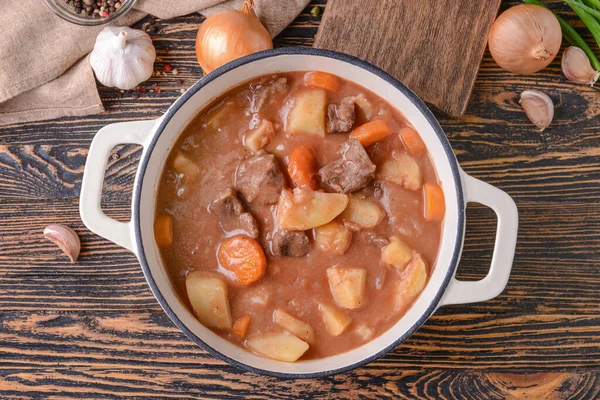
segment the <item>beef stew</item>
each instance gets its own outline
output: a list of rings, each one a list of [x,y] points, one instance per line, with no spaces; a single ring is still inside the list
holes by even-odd
[[[189,306],[201,323],[235,344],[266,357],[286,362],[327,357],[351,350],[382,334],[401,318],[423,290],[436,262],[444,215],[444,196],[424,143],[400,113],[376,95],[354,83],[324,72],[292,72],[264,76],[232,89],[214,101],[189,123],[169,155],[158,190],[155,235],[164,263],[182,301]]]

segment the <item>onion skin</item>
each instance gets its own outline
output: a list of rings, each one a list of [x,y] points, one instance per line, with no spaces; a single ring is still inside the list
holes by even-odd
[[[229,62],[246,55],[273,48],[273,44],[270,35],[251,10],[251,2],[247,1],[241,10],[228,10],[216,13],[205,20],[199,28],[196,40],[196,53],[198,61],[203,70],[207,73]]]
[[[542,6],[523,4],[508,9],[497,18],[491,28],[488,42],[491,55],[499,66],[514,73],[525,74],[532,74],[546,67],[556,56],[559,52],[562,40],[562,32],[559,22],[552,12]]]

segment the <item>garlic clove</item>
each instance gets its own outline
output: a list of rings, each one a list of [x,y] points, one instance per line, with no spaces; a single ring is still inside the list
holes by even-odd
[[[70,259],[72,263],[76,261],[80,252],[80,241],[77,233],[67,226],[59,224],[53,224],[46,227],[43,232],[44,236],[58,246]]]
[[[520,100],[519,102],[530,120],[534,124],[542,131],[549,126],[552,121],[554,114],[554,105],[549,96],[542,92],[533,90],[526,90],[521,93]]]
[[[569,46],[563,53],[561,65],[563,73],[568,80],[576,83],[589,84],[593,86],[600,76],[600,73],[592,68],[589,58],[581,48],[573,46]]]

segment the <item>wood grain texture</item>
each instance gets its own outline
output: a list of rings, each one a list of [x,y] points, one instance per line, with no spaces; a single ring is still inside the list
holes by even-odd
[[[380,0],[376,2],[369,0],[329,0],[315,40],[315,47],[334,50],[353,55],[371,62],[402,81],[425,101],[451,116],[460,116],[465,112],[486,45],[488,32],[500,6],[500,0],[459,1],[451,0]]]
[[[245,373],[209,355],[186,338],[168,319],[150,292],[134,255],[85,229],[78,215],[78,200],[86,153],[95,132],[107,123],[159,117],[178,96],[202,75],[194,57],[194,37],[201,17],[192,15],[168,21],[156,21],[157,31],[151,33],[160,58],[155,65],[160,73],[169,62],[180,74],[159,74],[146,83],[147,93],[123,92],[101,87],[100,92],[107,111],[100,115],[0,127],[0,399],[169,399],[173,398],[254,399],[345,399],[591,399],[600,398],[600,278],[597,271],[600,258],[600,98],[596,89],[572,84],[561,76],[559,59],[533,77],[516,76],[500,70],[486,52],[465,116],[455,120],[437,114],[465,171],[505,190],[518,202],[521,223],[514,266],[508,286],[500,297],[484,303],[443,307],[405,343],[386,356],[356,371],[328,378],[297,381],[282,380]],[[493,245],[496,219],[491,209],[471,204],[467,211],[467,234],[459,272],[460,279],[479,279],[487,273]],[[129,219],[131,190],[141,150],[135,146],[119,146],[110,156],[102,202],[107,214],[124,222]],[[518,93],[531,87],[548,92],[557,105],[553,126],[541,134],[530,124],[518,105]],[[41,235],[44,225],[58,222],[72,226],[82,238],[81,259],[74,265]],[[311,46],[320,21],[308,13],[314,5],[326,10],[325,0],[312,3],[275,42],[277,46]],[[572,23],[577,19],[557,2],[553,5]]]
[[[0,310],[36,311],[41,305],[46,310],[61,311],[76,310],[119,310],[125,312],[149,306],[159,308],[147,287],[136,259],[131,253],[86,230],[79,218],[77,201],[63,200],[49,203],[44,201],[6,202],[0,210],[2,249],[0,256]],[[566,208],[562,204],[546,203],[533,204],[525,203],[520,206],[521,239],[517,247],[518,263],[514,266],[510,285],[501,297],[490,301],[461,307],[462,312],[488,312],[517,314],[522,311],[576,314],[584,308],[587,314],[600,314],[600,305],[597,301],[597,289],[600,285],[600,280],[595,269],[600,241],[600,216],[590,216],[598,209],[585,204],[574,204]],[[481,278],[487,271],[492,249],[496,222],[495,217],[489,209],[479,206],[468,207],[467,233],[461,266],[459,272],[462,279]],[[82,245],[81,259],[77,264],[65,264],[66,259],[54,245],[42,238],[41,233],[46,225],[58,222],[67,223],[80,234]],[[111,202],[104,208],[108,215],[123,221],[129,218],[129,201]],[[581,235],[587,236],[586,243],[579,243],[576,239]],[[564,281],[571,281],[566,287]]]

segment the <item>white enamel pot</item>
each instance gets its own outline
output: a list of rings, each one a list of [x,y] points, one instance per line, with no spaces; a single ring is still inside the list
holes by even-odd
[[[313,377],[329,375],[354,369],[386,354],[407,339],[441,306],[484,301],[498,296],[506,286],[509,277],[517,240],[518,214],[514,201],[503,191],[468,175],[460,168],[446,136],[433,115],[423,102],[400,82],[381,70],[363,61],[343,54],[317,49],[285,48],[257,53],[232,62],[203,77],[176,101],[160,119],[119,123],[103,127],[96,135],[91,145],[85,168],[80,199],[81,219],[90,230],[130,250],[138,257],[147,281],[160,304],[175,324],[196,343],[216,357],[247,370],[280,377]],[[285,363],[262,358],[230,343],[203,326],[180,300],[162,262],[153,234],[153,223],[158,185],[167,156],[186,124],[212,100],[234,86],[264,74],[308,70],[319,70],[329,72],[356,83],[374,92],[400,111],[421,135],[431,155],[445,194],[446,214],[438,259],[426,287],[411,309],[391,328],[375,339],[351,351],[323,359]],[[127,223],[119,222],[106,216],[101,210],[100,203],[103,180],[109,153],[115,145],[135,142],[144,147],[134,186],[131,221]],[[460,281],[454,278],[459,263],[464,239],[466,206],[468,202],[480,203],[494,209],[498,221],[494,251],[489,272],[484,279],[477,281]]]

